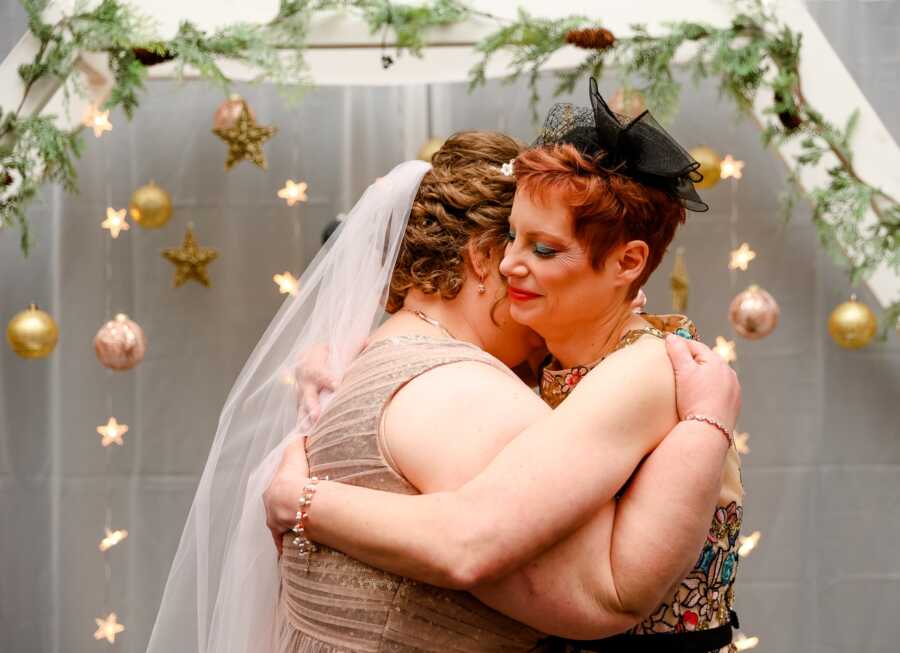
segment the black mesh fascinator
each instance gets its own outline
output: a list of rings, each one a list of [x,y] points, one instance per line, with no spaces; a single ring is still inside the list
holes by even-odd
[[[603,166],[613,172],[627,176],[649,186],[664,189],[679,199],[686,209],[697,212],[707,211],[710,207],[700,198],[693,184],[703,179],[697,170],[700,165],[646,110],[634,119],[615,114],[599,93],[596,80],[591,77],[590,84],[591,108],[575,106],[567,103],[558,103],[551,108],[535,145],[571,144],[582,153],[593,159],[602,156]]]

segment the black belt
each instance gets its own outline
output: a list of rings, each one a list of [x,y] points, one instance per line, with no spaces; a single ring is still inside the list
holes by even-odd
[[[627,633],[597,640],[572,640],[554,637],[544,640],[549,646],[548,651],[578,651],[602,653],[707,653],[718,650],[730,644],[733,638],[732,627],[740,627],[735,611],[730,611],[729,623],[719,627],[705,630],[674,633],[670,632],[641,635]]]

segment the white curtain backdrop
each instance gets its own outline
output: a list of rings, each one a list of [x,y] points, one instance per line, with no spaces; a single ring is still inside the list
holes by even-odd
[[[0,232],[0,315],[5,321],[33,300],[52,313],[62,330],[57,351],[46,361],[24,361],[0,346],[0,651],[7,653],[141,652],[145,648],[161,592],[227,390],[281,300],[271,275],[288,270],[299,274],[318,248],[320,230],[338,213],[349,208],[367,183],[416,151],[429,135],[469,128],[499,129],[529,141],[534,134],[524,86],[494,83],[469,96],[463,86],[315,89],[298,106],[290,106],[270,87],[240,87],[261,122],[280,128],[266,147],[268,172],[244,162],[228,173],[223,170],[226,147],[210,131],[212,114],[224,96],[202,83],[153,82],[131,124],[120,113],[111,116],[115,129],[100,140],[87,132],[77,197],[48,187],[28,212],[39,242],[31,258],[22,259],[15,234]],[[900,534],[900,448],[896,406],[900,380],[900,347],[896,338],[857,353],[839,350],[826,335],[827,314],[850,290],[844,277],[819,250],[806,206],[785,226],[776,215],[785,172],[782,163],[761,147],[756,127],[718,99],[713,84],[685,90],[682,112],[671,129],[688,146],[704,142],[747,162],[736,196],[740,212],[735,234],[760,254],[747,273],[727,274],[732,193],[726,183],[704,194],[713,210],[690,218],[674,244],[686,247],[692,286],[689,313],[708,342],[720,334],[733,338],[725,313],[731,297],[753,281],[768,289],[782,305],[782,323],[771,337],[758,343],[738,342],[738,367],[746,393],[740,429],[752,434],[743,477],[748,490],[744,531],[762,530],[760,548],[741,563],[736,599],[745,632],[761,637],[760,651],[896,653],[900,634],[900,560],[895,542]],[[108,205],[123,209],[134,189],[152,179],[172,193],[176,210],[170,224],[156,232],[134,227],[113,242],[99,225]],[[113,374],[101,368],[90,343],[102,322],[121,311],[142,324],[150,343],[145,361],[133,371]],[[213,287],[171,287],[173,269],[159,251],[179,244],[190,221],[201,244],[218,248],[220,258],[209,266]],[[111,550],[109,593],[99,544],[109,506],[113,528],[128,529],[128,539]],[[94,619],[113,608],[126,628],[113,647],[93,639]],[[101,448],[95,429],[112,415],[130,426],[123,447]],[[667,311],[670,256],[649,284],[650,310]],[[275,194],[287,178],[308,181],[310,202],[289,208]]]

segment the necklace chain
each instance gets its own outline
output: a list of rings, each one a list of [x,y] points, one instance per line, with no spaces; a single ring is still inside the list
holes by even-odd
[[[414,315],[425,322],[439,329],[451,339],[456,339],[454,335],[437,320],[429,316],[420,310],[404,307],[401,310],[408,312]]]

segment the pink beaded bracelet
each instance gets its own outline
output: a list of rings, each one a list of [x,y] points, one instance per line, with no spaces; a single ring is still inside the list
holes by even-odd
[[[728,429],[724,424],[714,417],[700,414],[689,414],[681,421],[686,421],[691,420],[705,422],[717,428],[725,437],[730,447],[734,440],[733,432]]]
[[[313,475],[303,487],[302,494],[298,502],[298,510],[296,513],[296,522],[291,530],[295,535],[292,543],[299,548],[299,553],[306,556],[306,570],[308,573],[311,554],[318,551],[318,547],[306,537],[305,530],[305,521],[308,516],[306,509],[310,506],[314,497],[319,479]],[[329,480],[327,475],[324,480]]]

